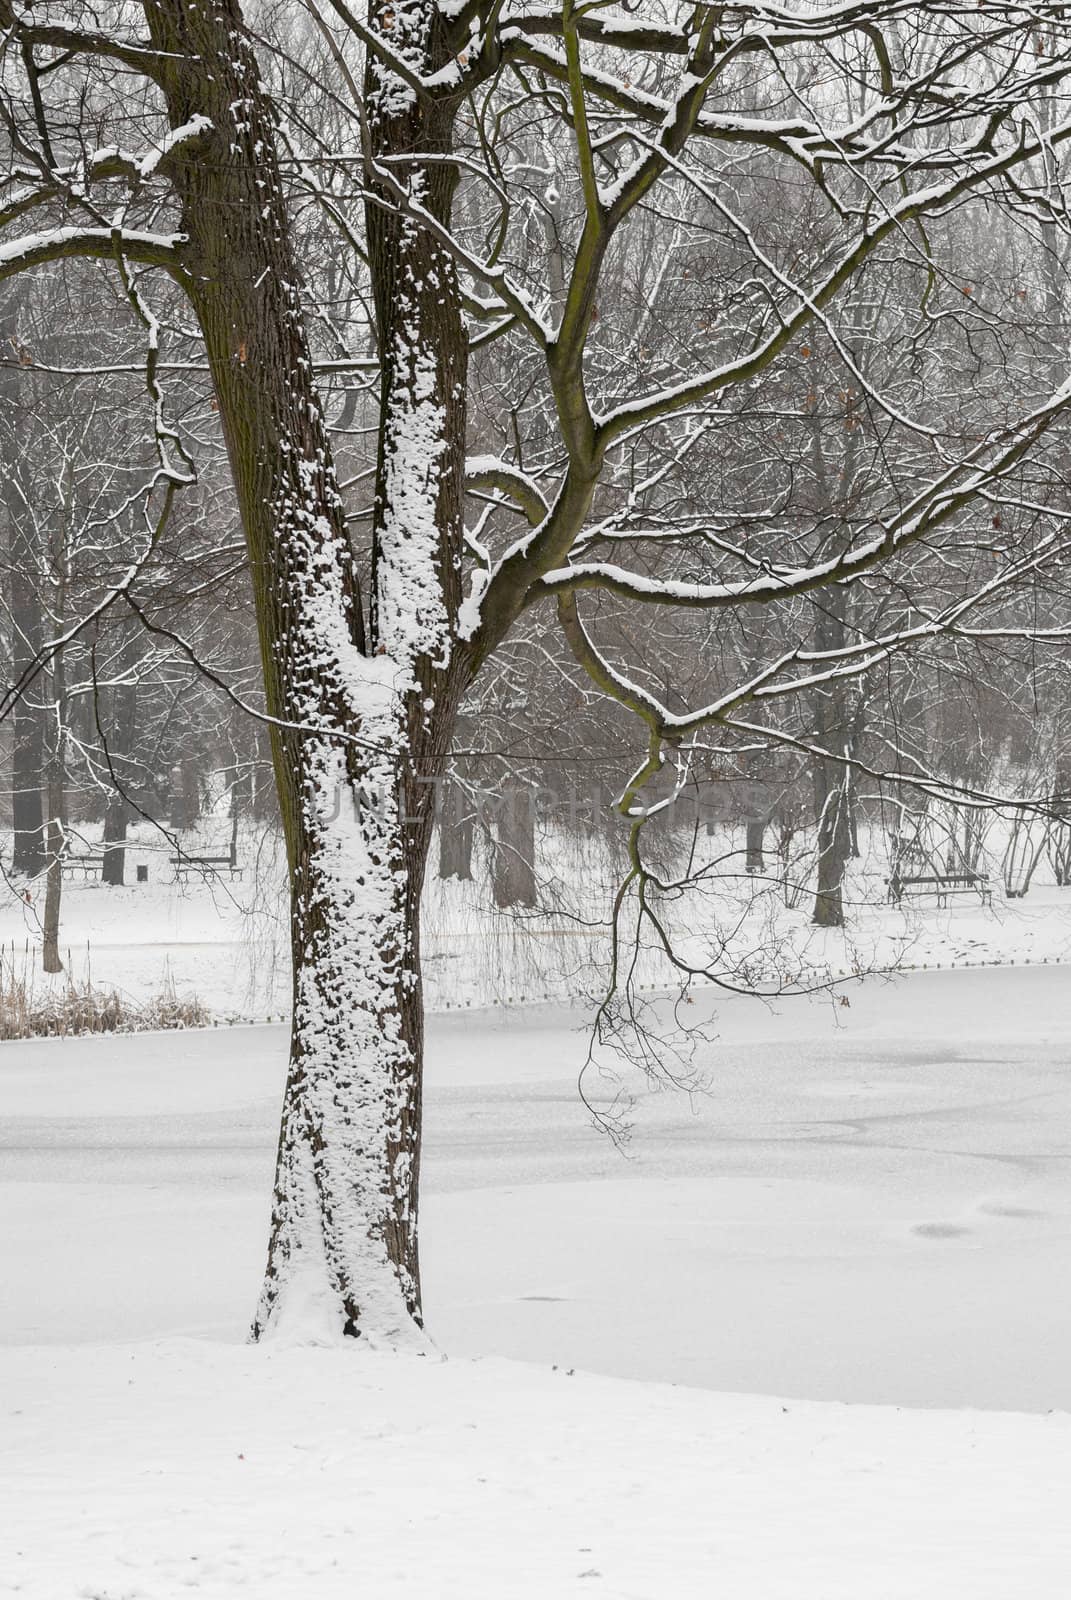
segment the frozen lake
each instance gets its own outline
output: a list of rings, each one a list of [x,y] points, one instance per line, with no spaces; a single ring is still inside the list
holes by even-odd
[[[1054,967],[919,974],[847,990],[851,1002],[720,1003],[716,1039],[699,1052],[710,1086],[702,1096],[638,1092],[632,1143],[624,1157],[589,1122],[574,1085],[586,1047],[579,1016],[544,1008],[430,1018],[424,1238],[425,1311],[432,1336],[449,1353],[501,1355],[618,1376],[815,1399],[1032,1410],[1071,1409],[1071,1273],[1071,969]],[[262,1268],[285,1039],[281,1027],[0,1045],[0,1203],[4,1224],[0,1341],[33,1344],[190,1336],[241,1340]]]

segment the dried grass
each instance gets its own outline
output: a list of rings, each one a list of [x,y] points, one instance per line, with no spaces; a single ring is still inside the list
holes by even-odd
[[[96,989],[88,973],[79,981],[71,976],[69,954],[66,973],[58,979],[45,980],[36,972],[33,953],[29,947],[20,952],[12,946],[0,951],[0,1040],[10,1040],[202,1027],[212,1023],[211,1013],[194,995],[179,995],[169,977],[160,992],[141,1004],[115,990]]]

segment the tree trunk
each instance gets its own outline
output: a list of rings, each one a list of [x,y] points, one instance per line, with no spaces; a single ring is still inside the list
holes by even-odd
[[[760,873],[765,870],[764,841],[766,825],[765,820],[749,820],[746,825],[745,860],[745,868],[748,873]]]
[[[438,817],[439,837],[439,860],[438,875],[442,879],[453,877],[467,881],[472,880],[472,858],[474,838],[474,815],[471,801],[464,788],[452,781],[445,785]]]
[[[843,760],[816,758],[813,775],[817,834],[817,881],[812,921],[818,926],[835,927],[844,926],[843,883],[848,862],[853,852],[852,790],[850,769]],[[851,756],[855,733],[844,687],[834,680],[816,696],[816,736],[819,746],[834,755]],[[844,648],[846,637],[846,597],[835,590],[818,609],[815,631],[815,650],[828,651]]]
[[[187,830],[195,827],[201,816],[200,763],[195,756],[184,756],[180,764],[180,829]]]
[[[109,796],[105,814],[103,833],[102,883],[113,886],[123,886],[125,881],[125,844],[127,828],[127,817],[126,804],[120,795]]]
[[[62,888],[62,855],[66,834],[64,810],[64,785],[60,757],[55,757],[49,777],[47,838],[48,858],[43,926],[42,965],[44,972],[54,974],[63,970],[59,952],[60,915]]]
[[[844,769],[834,762],[818,761],[815,771],[815,794],[818,819],[818,868],[813,921],[817,926],[838,927],[844,924],[843,883],[846,866],[851,854],[851,837]]]
[[[169,826],[172,832],[179,832],[184,827],[184,813],[182,787],[182,768],[177,762],[170,767],[168,793],[168,806]]]
[[[45,771],[45,719],[32,682],[16,702],[11,719],[11,822],[14,834],[10,860],[14,870],[35,878],[45,865],[45,812],[42,805],[42,784]],[[42,615],[29,568],[22,564],[21,573],[11,579],[11,617],[14,623],[14,645],[11,654],[11,678],[15,684],[27,677],[42,643]]]
[[[119,683],[112,690],[112,708],[111,727],[108,733],[108,757],[119,786],[109,796],[105,811],[103,837],[102,882],[114,886],[123,886],[125,879],[125,844],[130,813],[127,786],[131,780],[130,760],[135,747],[137,697],[135,685]]]
[[[238,865],[238,853],[239,831],[244,801],[248,787],[248,779],[246,774],[236,774],[231,786],[230,799],[230,834],[229,847],[230,865],[232,870]]]
[[[494,902],[499,908],[532,907],[537,903],[537,887],[535,873],[535,819],[530,793],[526,790],[515,788],[508,791],[494,818],[493,867],[492,882]]]
[[[42,791],[45,780],[46,744],[45,719],[34,681],[44,636],[41,587],[44,575],[33,526],[19,489],[20,467],[17,428],[26,397],[20,394],[20,375],[16,367],[0,367],[0,404],[4,419],[2,470],[0,474],[0,514],[3,518],[3,547],[8,577],[11,682],[26,688],[14,704],[12,716],[12,780],[13,870],[35,877],[45,868],[46,856]],[[0,288],[0,346],[9,361],[18,348],[18,313],[25,286],[17,283]]]
[[[59,952],[60,915],[62,891],[62,857],[67,837],[66,782],[66,746],[68,722],[64,653],[62,649],[56,651],[52,664],[52,689],[53,703],[51,748],[47,759],[47,784],[48,816],[46,833],[47,849],[47,868],[43,931],[42,964],[44,972],[54,974],[63,970]],[[57,564],[59,575],[54,621],[60,624],[56,631],[61,631],[66,610],[66,552],[61,550]]]
[[[383,362],[382,416],[374,533],[374,586],[367,642],[353,561],[309,349],[277,160],[272,116],[236,1],[154,0],[144,6],[154,43],[179,61],[165,85],[170,122],[177,129],[199,115],[212,121],[196,149],[178,144],[168,164],[182,202],[189,294],[201,323],[249,549],[268,711],[273,718],[273,758],[291,872],[294,1009],[267,1269],[253,1333],[284,1332],[327,1341],[346,1334],[390,1341],[412,1337],[421,1310],[416,1230],[423,1034],[417,913],[433,813],[427,778],[444,756],[468,665],[451,646],[458,588],[465,349],[456,274],[420,231],[372,206],[368,225]],[[449,129],[430,125],[399,84],[380,84],[373,70],[367,107],[374,148],[425,148]],[[448,206],[455,180],[453,166],[433,164],[410,173],[426,205]],[[398,16],[408,33],[435,8],[416,5]]]

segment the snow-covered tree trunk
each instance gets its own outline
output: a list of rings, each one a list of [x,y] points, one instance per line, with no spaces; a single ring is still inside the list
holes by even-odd
[[[294,1012],[267,1270],[253,1331],[328,1340],[348,1333],[383,1342],[415,1337],[420,1311],[416,1218],[423,1024],[419,980],[418,907],[433,810],[428,777],[446,748],[465,665],[452,654],[463,438],[464,348],[454,275],[410,222],[374,209],[373,256],[383,364],[383,405],[374,554],[368,630],[312,368],[268,105],[236,0],[145,0],[155,44],[182,59],[165,88],[174,136],[167,160],[183,209],[187,286],[204,334],[249,547],[280,802],[291,868]],[[368,115],[378,143],[423,135],[405,93],[373,75]],[[420,197],[448,202],[454,179],[436,170]],[[420,167],[405,177],[416,191],[423,182]]]

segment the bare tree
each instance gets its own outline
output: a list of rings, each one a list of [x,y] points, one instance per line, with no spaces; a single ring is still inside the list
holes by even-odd
[[[244,532],[292,891],[294,1015],[267,1272],[255,1326],[404,1340],[421,1314],[417,1236],[422,1051],[419,904],[432,828],[432,783],[448,755],[461,698],[526,615],[553,615],[580,672],[638,723],[644,749],[616,804],[628,825],[629,869],[614,901],[613,987],[628,987],[619,958],[624,916],[653,936],[682,980],[712,967],[671,947],[660,903],[684,889],[652,869],[643,851],[647,823],[668,808],[705,744],[776,743],[841,767],[855,759],[797,716],[819,691],[856,685],[911,648],[1024,627],[1003,599],[1063,555],[1063,526],[1034,525],[1001,575],[927,598],[890,623],[888,601],[919,550],[954,541],[984,497],[1010,491],[1069,407],[1067,384],[1028,400],[971,439],[927,415],[940,401],[922,380],[910,413],[858,367],[843,310],[857,287],[908,272],[924,325],[963,314],[953,218],[1001,204],[1048,221],[1070,123],[1061,104],[1043,126],[1022,109],[1058,96],[1069,66],[1060,6],[850,5],[799,14],[740,4],[641,22],[613,11],[373,1],[365,20],[339,0],[297,29],[298,46],[261,61],[238,0],[144,0],[139,34],[132,8],[38,5],[30,13],[1,0],[10,167],[5,179],[3,277],[86,257],[113,264],[134,322],[143,330],[156,462],[142,487],[143,533],[100,607],[138,603],[139,576],[193,472],[163,393],[175,291],[196,317]],[[757,394],[820,332],[880,423],[885,480],[833,540],[754,494],[746,462],[736,472],[737,503],[696,504],[682,487],[712,431],[746,426]],[[635,615],[738,614],[775,611],[777,646],[746,681],[723,680],[699,703],[675,705],[647,648],[628,658]],[[468,393],[502,350],[519,386],[502,449],[477,475],[497,514],[465,538],[465,460]],[[378,361],[374,462],[354,473],[356,501],[340,488],[322,384],[329,372],[366,365],[370,331]],[[681,243],[711,251],[722,283],[702,337],[637,317],[628,290],[674,273]],[[353,329],[330,323],[330,355],[321,354],[316,255],[303,262],[300,215],[311,200],[353,259],[369,315]],[[787,194],[789,174],[811,197],[827,225],[799,240],[767,197]],[[836,640],[814,635],[811,604],[850,595]],[[638,273],[627,241],[642,228],[655,259]],[[318,73],[333,109],[318,122],[306,105]],[[1052,53],[1033,52],[1039,20],[1057,30]],[[113,94],[123,135],[112,137],[106,89]]]

